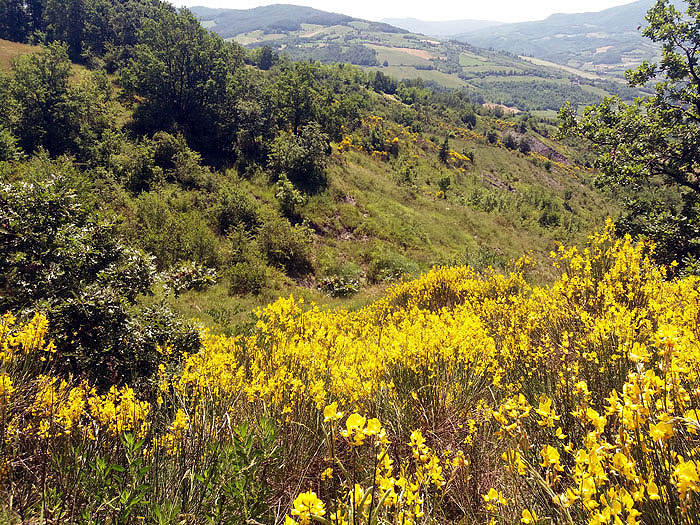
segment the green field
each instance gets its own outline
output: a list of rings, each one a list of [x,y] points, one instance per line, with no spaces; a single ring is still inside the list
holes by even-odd
[[[525,56],[520,56],[520,58],[533,64],[548,67],[559,69],[566,72],[583,78],[594,79],[599,79],[603,78],[600,75],[572,67],[551,62],[546,60]]]
[[[460,65],[464,67],[476,67],[484,65],[485,59],[474,54],[470,53],[461,53],[459,60]]]
[[[441,86],[452,89],[458,89],[467,85],[465,81],[461,80],[458,76],[449,74],[435,70],[421,70],[408,66],[390,66],[381,68],[373,67],[364,68],[367,70],[380,70],[385,74],[398,79],[414,79],[421,78],[426,81],[431,81],[436,83]]]
[[[412,54],[404,50],[400,49],[383,46],[379,46],[370,44],[366,44],[369,48],[374,49],[377,53],[377,60],[381,63],[387,62],[391,66],[427,66],[431,64],[431,60]]]

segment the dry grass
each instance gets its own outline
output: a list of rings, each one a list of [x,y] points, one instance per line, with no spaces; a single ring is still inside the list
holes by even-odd
[[[15,58],[26,54],[38,52],[40,47],[8,41],[6,40],[0,39],[0,69],[7,71],[11,68],[12,62]]]

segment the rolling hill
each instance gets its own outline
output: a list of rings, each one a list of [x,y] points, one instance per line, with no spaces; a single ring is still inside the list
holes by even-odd
[[[230,9],[215,9],[199,6],[189,9],[205,22],[204,25],[224,38],[230,38],[238,35],[260,30],[267,34],[287,33],[302,30],[302,24],[307,24],[325,26],[347,25],[361,20],[341,14],[327,12],[303,6],[277,4],[244,10]],[[398,28],[382,23],[373,22],[370,27],[374,30],[389,32],[407,32]]]
[[[573,68],[561,69],[554,64],[550,66],[526,61],[513,54],[485,50],[462,42],[417,34],[383,23],[366,21],[298,6],[272,5],[244,11],[194,7],[190,10],[198,17],[204,26],[226,38],[251,48],[267,46],[296,60],[318,60],[324,63],[352,63],[397,79],[410,80],[422,79],[425,84],[442,89],[465,89],[475,101],[511,106],[521,111],[548,111],[550,115],[568,100],[581,105],[594,103],[611,94],[618,94],[629,100],[638,93],[618,83],[604,80]]]
[[[501,50],[520,55],[527,55],[589,71],[605,74],[621,75],[625,70],[657,55],[659,49],[641,35],[640,27],[645,25],[645,14],[653,4],[652,0],[639,0],[632,3],[597,12],[573,14],[555,14],[542,21],[508,24],[465,32],[454,37],[459,40],[476,46]]]
[[[405,29],[413,33],[418,33],[442,37],[449,37],[459,34],[478,30],[504,24],[501,22],[486,20],[473,20],[435,21],[425,21],[412,18],[387,18],[380,21],[394,26]]]

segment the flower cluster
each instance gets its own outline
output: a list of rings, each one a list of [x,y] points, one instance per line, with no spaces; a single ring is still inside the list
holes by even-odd
[[[510,274],[477,273],[469,268],[438,267],[415,281],[396,284],[378,301],[355,311],[322,309],[289,296],[257,311],[256,325],[241,335],[229,337],[203,333],[203,350],[161,367],[152,383],[153,406],[125,385],[98,392],[86,383],[43,373],[28,374],[26,362],[52,353],[44,316],[23,324],[6,314],[0,323],[0,432],[9,460],[0,467],[11,478],[40,439],[43,451],[94,446],[104,452],[117,450],[127,434],[145,442],[143,461],[161,461],[153,473],[177,472],[195,484],[216,470],[210,464],[226,453],[229,460],[267,467],[278,458],[272,453],[251,459],[256,444],[265,440],[267,426],[275,427],[296,453],[305,454],[298,444],[309,444],[308,467],[284,474],[295,477],[293,486],[308,489],[288,504],[287,523],[422,523],[478,519],[503,523],[694,523],[700,514],[700,278],[674,279],[651,259],[652,246],[616,236],[611,223],[580,249],[562,247],[551,255],[559,277],[547,286],[531,286],[523,276],[530,261],[522,259]],[[261,435],[254,440],[239,428],[257,424]],[[236,472],[249,472],[247,465],[236,466]],[[291,464],[294,458],[287,456],[280,463]]]

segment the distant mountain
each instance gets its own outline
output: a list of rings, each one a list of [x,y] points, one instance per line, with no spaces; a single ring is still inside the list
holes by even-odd
[[[189,8],[203,23],[207,27],[217,33],[224,38],[231,38],[241,34],[260,30],[266,33],[292,32],[301,30],[303,24],[326,26],[344,25],[359,20],[350,16],[318,10],[308,7],[284,4],[276,4],[246,10],[228,9],[215,9],[199,6]],[[378,30],[390,32],[407,32],[384,23],[374,22]]]
[[[456,34],[457,39],[479,47],[491,48],[521,55],[527,55],[590,71],[620,73],[645,59],[653,59],[658,52],[657,48],[641,35],[641,29],[646,23],[644,17],[653,4],[655,0],[640,0],[636,2],[596,12],[573,14],[554,14],[542,21],[508,24]]]
[[[441,37],[413,33],[382,22],[373,22],[299,6],[274,5],[247,10],[232,10],[195,7],[191,9],[204,26],[226,38],[253,49],[268,46],[294,60],[317,60],[323,63],[351,63],[382,74],[376,82],[391,82],[384,77],[416,81],[422,79],[417,85],[428,85],[438,88],[464,89],[472,101],[506,105],[522,111],[556,111],[566,101],[581,105],[595,103],[608,94],[618,94],[625,99],[633,98],[639,93],[617,82],[556,64],[536,64],[513,55],[490,51]]]
[[[502,22],[482,20],[431,21],[425,21],[412,18],[390,18],[381,20],[381,21],[394,26],[405,29],[413,33],[419,33],[427,35],[446,37],[479,30],[498,25],[502,25]]]

